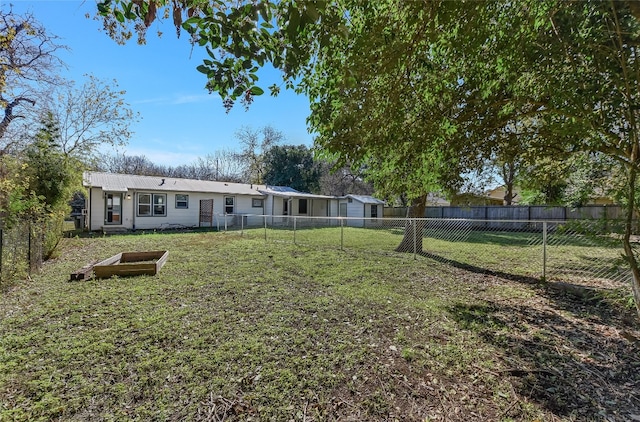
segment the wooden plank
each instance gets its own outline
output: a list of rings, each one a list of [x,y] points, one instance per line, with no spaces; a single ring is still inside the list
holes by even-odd
[[[94,273],[96,278],[108,278],[114,275],[122,276],[151,275],[155,275],[162,267],[166,261],[168,256],[168,251],[148,251],[146,252],[123,252],[107,259],[94,266]],[[157,262],[142,262],[154,260]]]
[[[144,263],[142,264],[123,264],[100,267],[95,269],[96,277],[101,278],[108,278],[114,275],[122,276],[149,275],[156,275],[156,268],[154,263]]]
[[[128,252],[122,253],[121,262],[134,262],[151,260],[156,259],[160,259],[164,255],[166,251],[146,251],[142,252]]]
[[[155,264],[156,266],[156,272],[159,272],[160,270],[164,265],[165,264],[168,257],[168,251],[164,251],[163,255],[161,256]]]
[[[98,261],[96,260],[86,265],[80,269],[75,271],[70,274],[70,281],[77,281],[86,280],[90,278],[94,267]]]
[[[119,253],[98,263],[94,265],[97,266],[101,266],[117,264],[121,260],[122,254],[123,253]]]

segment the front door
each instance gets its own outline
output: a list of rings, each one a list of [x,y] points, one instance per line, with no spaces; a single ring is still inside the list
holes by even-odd
[[[213,199],[205,199],[200,201],[199,224],[200,227],[213,227],[213,207],[214,203]]]
[[[121,216],[122,212],[122,193],[105,193],[105,224],[116,225],[122,224]]]

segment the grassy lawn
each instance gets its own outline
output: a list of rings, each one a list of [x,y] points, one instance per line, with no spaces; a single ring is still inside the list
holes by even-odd
[[[454,265],[475,267],[479,270],[507,273],[512,275],[541,278],[546,270],[547,280],[566,281],[580,284],[607,283],[609,287],[618,287],[629,282],[629,273],[627,265],[621,257],[623,251],[620,243],[610,238],[584,235],[573,233],[549,233],[546,250],[547,266],[543,267],[543,234],[537,231],[507,231],[457,230],[453,228],[426,228],[422,241],[424,251],[433,258],[445,260]],[[279,229],[268,228],[266,236],[269,241],[294,242],[298,244],[313,247],[354,249],[392,253],[402,240],[404,233],[404,227],[373,227],[368,229],[348,227],[312,228],[305,228],[294,231],[291,226]],[[266,237],[264,229],[245,230],[245,235],[257,239]]]
[[[640,415],[640,332],[636,317],[617,299],[629,293],[626,288],[586,299],[572,296],[525,277],[502,277],[461,268],[431,257],[393,252],[400,235],[390,231],[382,237],[351,236],[369,248],[321,248],[276,241],[265,242],[259,229],[244,234],[206,233],[153,234],[64,239],[58,257],[46,263],[43,272],[1,294],[0,303],[0,421],[63,420],[344,421],[437,420],[519,421],[542,420],[629,420]],[[94,260],[101,260],[121,251],[169,250],[169,259],[158,275],[69,283],[69,273]],[[311,243],[340,241],[339,230],[323,236],[321,228],[297,233]]]

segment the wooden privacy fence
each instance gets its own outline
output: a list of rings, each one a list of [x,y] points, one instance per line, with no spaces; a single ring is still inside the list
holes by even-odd
[[[436,206],[426,207],[424,217],[429,218],[454,219],[506,220],[559,220],[594,219],[615,220],[624,219],[624,210],[622,206],[613,205],[601,206],[595,205],[574,208],[557,206],[458,206]],[[384,217],[406,217],[407,207],[385,207],[384,212]]]

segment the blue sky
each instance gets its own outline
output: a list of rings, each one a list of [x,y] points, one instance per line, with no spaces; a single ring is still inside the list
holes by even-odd
[[[196,46],[192,49],[186,36],[177,39],[171,21],[153,23],[149,31],[146,45],[139,46],[134,38],[125,46],[118,45],[101,30],[101,22],[85,18],[86,13],[95,14],[95,0],[54,0],[48,1],[0,0],[1,8],[6,11],[11,3],[15,13],[32,12],[36,18],[52,34],[60,37],[59,42],[71,49],[58,55],[69,67],[60,71],[62,75],[81,84],[85,74],[92,74],[102,80],[116,80],[120,89],[125,90],[125,100],[142,118],[131,127],[134,133],[127,146],[120,151],[132,155],[144,155],[157,164],[172,165],[187,164],[216,150],[241,148],[233,134],[243,126],[258,129],[268,125],[284,133],[287,144],[312,146],[312,136],[307,132],[305,120],[309,113],[309,103],[305,97],[283,88],[278,98],[268,95],[267,86],[281,81],[279,74],[271,69],[261,70],[259,83],[267,93],[256,98],[248,112],[239,104],[227,115],[218,96],[203,89],[207,78],[196,70],[205,52]],[[162,38],[156,36],[157,31],[163,31]]]

